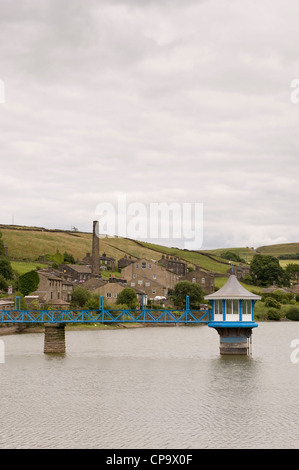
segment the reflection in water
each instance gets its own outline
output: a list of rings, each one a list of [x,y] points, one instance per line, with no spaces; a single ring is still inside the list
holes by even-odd
[[[43,355],[43,334],[4,337],[7,361],[0,365],[0,382],[2,402],[0,410],[0,448],[7,448],[146,448],[296,448],[299,443],[298,433],[299,429],[297,397],[299,382],[299,365],[292,364],[289,358],[291,341],[295,336],[291,323],[260,325],[253,335],[253,355],[249,357],[219,356],[219,338],[216,332],[207,327],[143,328],[128,330],[66,332],[67,355]]]

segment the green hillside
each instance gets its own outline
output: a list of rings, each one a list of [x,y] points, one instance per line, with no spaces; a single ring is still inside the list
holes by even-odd
[[[220,256],[222,252],[228,251],[232,252],[236,254],[246,261],[248,263],[250,263],[253,257],[256,253],[256,252],[253,248],[245,247],[241,247],[239,248],[222,248],[218,249],[210,250],[208,252],[214,255]]]
[[[256,253],[278,256],[282,254],[291,254],[299,252],[299,243],[284,244],[259,247],[256,251],[247,247],[196,251],[192,251],[132,240],[126,238],[106,237],[100,239],[100,253],[104,253],[118,260],[126,254],[138,258],[144,258],[157,261],[161,258],[162,254],[176,256],[187,262],[189,266],[199,265],[204,269],[214,272],[219,275],[225,276],[230,266],[229,261],[222,259],[220,256],[223,251],[231,251],[237,254],[248,263]],[[47,254],[53,255],[58,251],[62,253],[66,252],[72,255],[79,263],[86,254],[92,252],[92,233],[74,231],[52,230],[39,227],[32,227],[0,225],[0,229],[2,233],[4,244],[8,246],[8,257],[15,262],[28,262],[37,264],[39,256]],[[26,269],[23,264],[22,270]]]
[[[287,244],[279,244],[259,247],[256,251],[261,254],[274,256],[277,257],[281,255],[292,254],[299,253],[299,243],[289,243]]]
[[[30,227],[10,226],[0,225],[0,229],[2,233],[4,244],[8,246],[8,254],[11,260],[26,262],[36,262],[40,256],[47,254],[55,254],[57,250],[61,253],[66,252],[74,256],[76,260],[81,261],[86,254],[91,252],[92,248],[92,233],[76,232],[56,230],[52,230],[36,227]],[[203,252],[190,251],[156,245],[124,238],[112,237],[100,238],[100,253],[106,252],[107,256],[112,256],[117,260],[121,258],[126,254],[133,257],[150,259],[157,261],[161,258],[162,254],[167,254],[179,257],[187,262],[190,266],[199,265],[204,269],[224,275],[229,268],[229,263],[216,255]]]

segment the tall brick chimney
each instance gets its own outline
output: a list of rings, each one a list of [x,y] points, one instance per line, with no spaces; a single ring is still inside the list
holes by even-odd
[[[92,276],[98,276],[99,274],[99,238],[96,234],[98,221],[93,221],[93,228],[92,247]]]

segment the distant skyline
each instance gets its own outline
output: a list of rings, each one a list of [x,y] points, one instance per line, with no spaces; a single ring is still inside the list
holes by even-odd
[[[70,230],[73,225],[81,231],[91,232],[98,204],[115,202],[121,192],[132,203],[203,203],[203,243],[198,249],[224,248],[298,242],[299,168],[299,100],[291,99],[294,84],[299,83],[298,30],[299,4],[294,0],[262,0],[258,1],[174,0],[63,0],[28,0],[17,2],[0,0],[0,96],[0,100],[1,210],[0,223]]]

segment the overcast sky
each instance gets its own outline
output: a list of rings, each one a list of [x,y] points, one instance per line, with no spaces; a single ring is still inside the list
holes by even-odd
[[[5,83],[5,102],[0,104],[1,204],[0,222],[68,229],[74,226],[83,231],[91,231],[97,205],[102,202],[115,202],[120,193],[126,195],[128,202],[151,203],[203,203],[203,249],[239,246],[251,246],[298,241],[299,169],[299,105],[291,101],[291,81],[299,78],[299,0],[111,0],[0,0],[0,79]]]

